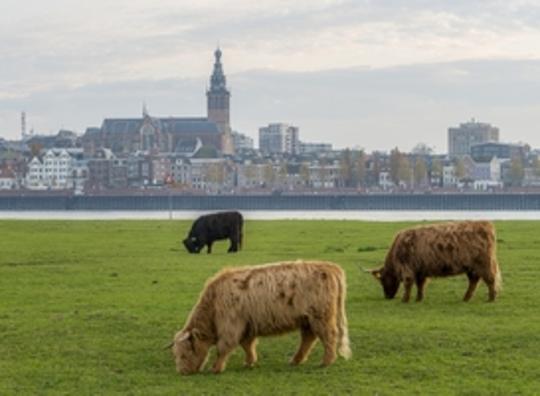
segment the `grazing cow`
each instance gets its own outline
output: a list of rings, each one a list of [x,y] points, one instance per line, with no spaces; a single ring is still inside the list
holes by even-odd
[[[237,252],[242,246],[242,237],[243,217],[239,212],[235,211],[223,212],[206,215],[200,217],[194,222],[187,238],[182,241],[189,253],[199,253],[204,246],[207,245],[207,253],[211,253],[212,245],[216,240],[226,239],[230,239],[231,244],[227,252]]]
[[[217,357],[212,369],[215,374],[223,371],[229,354],[239,345],[245,350],[245,366],[252,366],[257,362],[256,347],[257,336],[277,335],[299,329],[301,334],[301,343],[290,364],[296,365],[304,362],[318,337],[324,346],[323,365],[330,365],[336,358],[336,347],[341,356],[348,359],[351,355],[345,309],[346,284],[344,271],[337,265],[329,262],[299,262],[286,262],[222,270],[207,282],[183,329],[176,334],[172,345],[177,371],[184,375],[196,373],[204,366],[210,346],[216,345]]]
[[[412,285],[416,282],[417,290],[416,301],[422,301],[424,294],[424,287],[427,279],[431,277],[442,277],[466,273],[470,284],[464,296],[464,301],[468,301],[472,296],[480,279],[487,284],[489,291],[489,301],[494,301],[501,284],[501,277],[496,255],[496,247],[495,230],[492,223],[484,221],[463,221],[421,226],[400,231],[395,237],[382,268],[369,271],[381,282],[386,299],[391,299],[395,296],[402,281],[405,289],[402,299],[403,303],[409,301]]]

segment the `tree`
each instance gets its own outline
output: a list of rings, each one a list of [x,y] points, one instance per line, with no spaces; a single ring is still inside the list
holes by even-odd
[[[414,182],[417,187],[425,186],[427,181],[427,168],[425,160],[422,157],[418,157],[416,160],[414,170]]]
[[[433,159],[432,163],[431,164],[431,173],[433,174],[442,175],[443,169],[443,165],[440,159]]]
[[[310,172],[308,164],[304,162],[304,163],[301,164],[299,171],[300,178],[305,186],[307,186],[309,185],[310,177]]]
[[[244,165],[244,172],[245,186],[249,186],[253,184],[253,180],[256,178],[257,170],[255,165],[250,163]]]
[[[457,180],[461,180],[465,178],[467,173],[466,170],[464,161],[461,158],[457,158],[455,162],[454,169],[454,173]]]
[[[40,153],[43,148],[43,145],[39,143],[33,143],[31,144],[30,145],[30,149],[32,157],[32,158],[35,157],[39,156]]]
[[[522,159],[517,156],[511,158],[509,174],[510,184],[513,186],[521,186],[524,178],[524,167]]]
[[[410,186],[413,174],[412,176],[412,171],[409,159],[403,154],[402,153],[399,160],[398,177],[398,185],[399,183],[400,182]]]
[[[356,182],[358,186],[364,186],[366,181],[366,156],[363,150],[359,152],[358,152],[356,156],[354,165],[355,171],[355,176]]]
[[[282,186],[286,185],[288,176],[288,171],[287,164],[288,163],[284,162],[282,164],[281,162],[278,172],[278,178],[279,182]]]
[[[276,179],[276,175],[272,162],[265,164],[263,170],[263,179],[266,186],[267,187],[273,187]]]
[[[533,160],[532,165],[533,172],[536,177],[540,177],[540,160],[538,155],[536,156],[535,156]]]
[[[439,181],[438,183],[442,183],[443,171],[443,165],[440,159],[433,159],[431,165],[430,176],[431,180],[437,177]]]
[[[320,160],[319,158],[319,172],[318,170],[319,175],[319,179],[321,183],[321,187],[324,188],[326,187],[326,183],[328,178],[329,172],[327,167],[328,163],[326,159],[325,158],[321,158]]]
[[[424,143],[420,142],[412,149],[411,153],[421,155],[429,155],[433,154],[433,148]]]
[[[216,188],[222,187],[223,183],[224,183],[226,174],[225,169],[225,163],[212,163],[206,168],[206,172],[205,177],[207,182],[212,183]]]
[[[350,149],[346,149],[342,151],[339,164],[340,166],[340,183],[345,187],[351,187],[353,183],[354,175],[354,165],[351,151]]]
[[[391,151],[390,156],[390,177],[393,183],[397,185],[399,184],[400,178],[400,173],[399,175],[401,164],[402,166],[402,155],[398,148],[397,147]]]

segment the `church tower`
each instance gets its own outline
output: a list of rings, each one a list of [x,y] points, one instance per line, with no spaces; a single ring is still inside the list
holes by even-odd
[[[226,85],[226,78],[224,74],[221,60],[222,52],[218,47],[214,53],[215,61],[213,71],[210,80],[210,87],[207,91],[207,116],[208,120],[216,123],[222,135],[222,145],[221,150],[226,154],[233,154],[233,150],[230,122],[230,93]]]

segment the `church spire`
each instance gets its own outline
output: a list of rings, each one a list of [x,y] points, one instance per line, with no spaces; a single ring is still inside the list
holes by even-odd
[[[226,78],[223,71],[223,67],[221,62],[222,52],[219,47],[214,51],[215,61],[213,71],[210,80],[210,91],[213,92],[224,92],[222,91],[228,92],[226,85]]]
[[[146,101],[143,101],[142,108],[142,114],[143,118],[148,117],[149,115],[147,106]]]
[[[234,150],[232,146],[231,130],[230,125],[230,93],[226,85],[226,78],[223,71],[223,67],[221,62],[222,52],[218,46],[214,53],[215,60],[212,74],[210,78],[210,86],[207,92],[207,116],[208,120],[216,124],[222,136],[222,142],[221,151],[227,154],[232,154]]]

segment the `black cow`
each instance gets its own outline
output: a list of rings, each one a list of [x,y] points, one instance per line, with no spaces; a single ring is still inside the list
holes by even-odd
[[[194,222],[187,238],[182,241],[189,253],[199,253],[204,246],[207,245],[207,253],[211,253],[212,245],[214,241],[224,239],[230,239],[231,244],[227,252],[237,252],[242,245],[242,235],[243,218],[241,214],[235,210],[231,212],[223,212],[206,215],[200,217]]]

